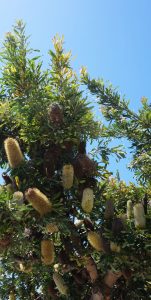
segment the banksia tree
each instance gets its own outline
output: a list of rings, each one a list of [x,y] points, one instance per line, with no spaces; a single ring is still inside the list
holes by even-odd
[[[149,176],[151,170],[149,162],[150,158],[149,141],[151,140],[149,123],[150,117],[150,106],[143,99],[143,107],[137,116],[130,110],[127,103],[110,86],[106,87],[103,81],[91,80],[85,68],[81,68],[81,78],[74,72],[71,66],[71,52],[65,52],[63,46],[63,39],[58,36],[53,38],[54,51],[50,50],[51,67],[44,73],[40,59],[28,46],[28,40],[25,34],[25,27],[22,21],[18,21],[12,32],[7,33],[0,56],[2,63],[0,83],[0,165],[4,170],[2,177],[3,183],[0,187],[0,258],[1,262],[0,285],[0,299],[5,300],[14,295],[18,299],[22,300],[41,299],[55,299],[84,300],[101,299],[116,300],[123,299],[144,300],[149,299],[150,267],[150,209],[151,189]],[[135,153],[132,165],[138,176],[138,185],[131,184],[127,185],[118,178],[113,178],[107,168],[109,161],[109,155],[114,153],[118,158],[124,157],[124,153],[120,147],[109,147],[110,137],[126,137],[133,143]],[[81,84],[83,84],[83,89],[88,88],[90,97],[95,95],[99,105],[103,105],[102,112],[107,121],[105,127],[101,122],[96,121],[86,97],[86,90],[82,91]],[[89,143],[95,141],[95,149],[88,153]]]

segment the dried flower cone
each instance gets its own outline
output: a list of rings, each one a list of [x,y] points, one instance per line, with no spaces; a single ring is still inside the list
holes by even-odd
[[[16,300],[16,297],[14,292],[12,290],[9,295],[9,300]]]
[[[113,286],[116,282],[122,275],[122,272],[118,271],[120,272],[114,272],[110,270],[109,270],[105,276],[104,278],[104,282],[108,287],[112,288]]]
[[[105,209],[104,218],[107,219],[113,218],[114,214],[114,206],[112,200],[110,200],[110,199],[106,201],[105,205]]]
[[[53,223],[49,223],[48,225],[47,223],[46,229],[46,233],[48,233],[52,234],[58,232],[58,230],[59,230],[57,225]]]
[[[63,122],[63,113],[62,108],[58,103],[54,103],[52,104],[51,104],[48,110],[48,115],[49,119],[53,124],[54,125],[58,126],[62,124]]]
[[[130,219],[133,217],[133,205],[131,200],[128,200],[127,203],[127,218]]]
[[[112,231],[114,235],[117,235],[121,233],[121,232],[124,228],[124,224],[121,218],[115,218],[112,223]]]
[[[8,248],[11,243],[11,237],[8,233],[8,235],[5,235],[4,237],[0,239],[0,250],[4,250]]]
[[[39,189],[35,188],[29,188],[25,194],[26,199],[31,203],[35,210],[37,210],[41,216],[49,212],[51,212],[52,208],[52,204],[48,199]]]
[[[69,165],[65,165],[63,166],[62,175],[62,180],[63,186],[65,189],[69,189],[71,188],[73,184],[74,174],[74,170],[72,165],[68,164]]]
[[[48,240],[45,240],[41,241],[41,258],[42,262],[46,265],[51,265],[54,261],[55,254],[54,250],[54,246],[53,241]]]
[[[57,291],[56,291],[54,282],[52,281],[51,281],[48,286],[48,290],[47,288],[48,294],[51,298],[52,299],[59,299],[58,294],[57,296]]]
[[[142,204],[140,203],[138,204],[136,204],[133,209],[134,211],[134,215],[135,227],[140,229],[144,229],[146,225],[146,221],[145,217],[144,208]]]
[[[53,275],[53,279],[56,285],[56,286],[61,294],[63,295],[67,295],[68,293],[68,288],[64,281],[62,277],[59,273],[55,272]]]
[[[98,251],[103,251],[102,239],[101,238],[99,234],[93,231],[89,231],[87,237],[88,241],[92,247]]]
[[[98,275],[96,265],[92,257],[89,257],[87,260],[86,265],[86,269],[88,272],[92,282],[94,282],[98,277]]]
[[[81,205],[84,212],[89,213],[92,211],[94,202],[94,197],[93,190],[90,188],[85,188],[83,192],[82,201]]]
[[[74,169],[76,177],[80,179],[81,178],[86,177],[91,177],[96,174],[97,166],[96,162],[92,160],[85,154],[78,154],[74,161]]]
[[[23,162],[24,158],[19,145],[17,141],[13,138],[7,138],[4,142],[4,146],[8,161],[11,168],[15,168],[17,167]]]

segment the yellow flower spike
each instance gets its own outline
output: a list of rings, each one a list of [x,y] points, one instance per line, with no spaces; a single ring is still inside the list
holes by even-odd
[[[127,203],[127,218],[130,219],[133,217],[133,205],[131,200],[128,200]]]
[[[55,272],[53,275],[53,279],[56,285],[56,286],[58,289],[60,293],[60,294],[65,295],[69,294],[68,293],[68,288],[64,281],[62,277],[59,273]]]
[[[144,229],[146,225],[146,220],[145,216],[144,209],[143,205],[140,203],[139,203],[135,205],[133,209],[134,213],[134,215],[135,227],[140,229]]]
[[[10,167],[15,168],[17,167],[23,162],[24,158],[19,145],[16,139],[12,138],[7,138],[4,142],[4,146],[7,157]]]
[[[92,211],[94,202],[94,197],[93,190],[90,188],[85,188],[83,191],[82,201],[81,205],[84,212],[89,213]]]
[[[54,261],[55,254],[54,250],[54,246],[53,241],[49,240],[42,240],[41,243],[41,258],[42,262],[46,265],[51,265]]]
[[[26,199],[31,203],[35,210],[37,210],[41,216],[45,215],[46,213],[51,212],[52,208],[52,204],[48,199],[39,189],[35,188],[30,188],[26,191],[25,195]]]
[[[12,290],[9,295],[9,300],[16,300],[16,297],[14,292]]]
[[[87,237],[88,241],[92,247],[98,251],[103,251],[103,247],[101,238],[99,234],[93,231],[89,231]]]
[[[63,186],[65,189],[69,189],[71,188],[73,184],[74,174],[74,170],[72,165],[70,164],[65,165],[63,166],[62,175],[62,180]]]

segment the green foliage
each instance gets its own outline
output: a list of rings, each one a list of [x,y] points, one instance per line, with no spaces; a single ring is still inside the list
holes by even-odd
[[[104,81],[100,80],[90,79],[90,78],[86,70],[83,67],[81,77],[82,75],[82,83],[86,85],[92,94],[96,96],[98,103],[101,104],[101,110],[103,115],[109,123],[107,129],[106,134],[110,136],[119,138],[126,137],[131,143],[131,147],[133,154],[133,160],[131,164],[131,168],[133,168],[138,179],[142,182],[150,182],[151,178],[149,174],[151,174],[151,110],[151,106],[148,101],[144,96],[141,100],[142,104],[142,108],[136,113],[129,109],[129,102],[124,99],[126,98],[121,99],[121,97],[117,90],[113,88],[111,84],[105,85]]]
[[[15,293],[17,299],[72,299],[94,300],[97,292],[106,299],[145,300],[150,298],[150,241],[151,237],[150,226],[151,209],[149,204],[151,199],[150,178],[150,106],[144,97],[142,101],[143,106],[137,115],[129,109],[128,103],[110,86],[105,87],[102,80],[91,80],[83,67],[80,80],[71,67],[71,52],[65,52],[63,46],[63,38],[56,36],[53,40],[54,50],[49,50],[50,60],[50,68],[43,72],[40,56],[35,56],[35,50],[29,48],[28,39],[25,34],[25,25],[21,20],[13,27],[13,33],[7,33],[0,57],[2,63],[0,85],[0,165],[5,171],[3,175],[4,183],[0,188],[0,295],[2,300],[8,299],[11,292]],[[113,137],[126,137],[131,141],[134,154],[133,167],[139,180],[139,185],[131,184],[127,185],[117,177],[113,179],[107,169],[110,155],[116,155],[117,159],[123,158],[126,154],[120,146],[109,148],[109,143]],[[18,167],[11,169],[8,164],[4,148],[4,142],[7,137],[12,137],[18,141],[24,156],[24,160]],[[52,204],[52,211],[42,216],[32,206],[33,201],[44,201],[41,197],[27,201],[27,190],[34,187],[40,190]],[[97,98],[99,103],[103,106],[102,113],[109,122],[106,126],[96,120],[92,112],[92,108],[81,88],[81,80]],[[143,203],[146,222],[146,226],[143,230],[136,228],[134,215],[129,219],[127,214],[127,200],[131,200],[133,206],[138,203]],[[41,258],[41,240],[53,240],[55,251],[54,262],[50,265],[45,265]],[[93,188],[94,200],[94,205],[91,214],[84,213],[81,204],[84,188]],[[74,177],[72,188],[68,189],[63,188],[62,169],[67,164],[73,165]],[[68,288],[67,296],[61,294],[54,284],[53,277],[53,272],[59,272]],[[97,252],[89,243],[87,237],[89,231],[97,232],[101,240],[102,250]],[[91,151],[91,158],[86,154],[87,142],[94,142],[98,145]],[[107,204],[111,211],[109,219],[106,215]],[[54,232],[50,232],[50,224],[57,228]],[[93,267],[88,266],[88,261],[91,257]],[[13,192],[22,192],[18,194],[18,199]],[[109,282],[109,273],[113,282]],[[71,174],[67,174],[67,181]],[[115,280],[115,273],[119,278]]]

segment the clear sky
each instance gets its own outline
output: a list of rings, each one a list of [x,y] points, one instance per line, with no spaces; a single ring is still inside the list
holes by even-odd
[[[48,63],[48,49],[52,47],[51,42],[52,37],[57,33],[65,35],[66,49],[71,49],[75,58],[73,65],[76,70],[80,69],[81,65],[87,66],[89,73],[95,77],[101,77],[112,82],[115,86],[119,87],[121,94],[125,94],[130,101],[131,108],[136,111],[140,106],[140,99],[143,95],[151,99],[151,77],[150,73],[151,67],[151,0],[42,0],[0,0],[0,41],[2,41],[5,32],[10,31],[12,25],[16,19],[23,19],[27,24],[27,33],[31,35],[31,43],[33,47],[41,50],[45,67]],[[119,165],[121,177],[127,181],[132,180],[132,174],[126,170],[125,165],[128,161],[122,160]],[[112,158],[111,163],[111,170],[116,170],[117,166]]]

